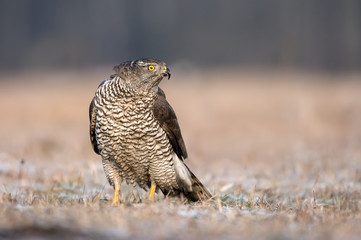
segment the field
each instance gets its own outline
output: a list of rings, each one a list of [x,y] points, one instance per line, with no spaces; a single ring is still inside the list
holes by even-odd
[[[144,200],[147,193],[142,190],[133,189],[124,184],[122,190],[122,205],[118,207],[111,206],[113,190],[106,181],[99,156],[92,151],[88,134],[88,106],[98,84],[110,74],[111,67],[88,70],[43,72],[23,72],[16,74],[2,74],[0,84],[0,109],[1,115],[0,138],[0,239],[226,239],[361,239],[361,96],[361,75],[349,74],[336,75],[270,71],[262,72],[227,69],[215,70],[177,69],[172,72],[172,78],[168,81],[164,80],[161,85],[177,114],[190,158],[186,162],[213,194],[214,198],[208,202],[188,204],[176,199],[165,199],[161,193],[157,194],[155,203],[137,202],[131,192],[138,191]]]

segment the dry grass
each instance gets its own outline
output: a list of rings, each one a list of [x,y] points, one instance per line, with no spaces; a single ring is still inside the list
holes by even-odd
[[[136,238],[157,239],[337,239],[359,239],[361,235],[361,83],[358,75],[329,76],[312,74],[239,72],[226,70],[204,74],[195,71],[188,74],[175,71],[171,80],[161,84],[178,115],[190,157],[187,161],[196,174],[215,195],[214,199],[205,203],[186,204],[176,199],[165,199],[159,194],[155,203],[135,203],[132,192],[137,191],[124,185],[122,199],[126,203],[119,207],[111,207],[112,190],[106,182],[99,157],[92,152],[88,136],[88,104],[98,84],[110,72],[100,69],[90,71],[46,73],[21,73],[17,75],[2,75],[0,85],[0,110],[1,114],[0,143],[0,238],[27,239],[43,238],[62,239],[72,238],[83,239],[132,239]],[[328,78],[342,81],[324,81]],[[147,194],[141,190],[143,198]]]

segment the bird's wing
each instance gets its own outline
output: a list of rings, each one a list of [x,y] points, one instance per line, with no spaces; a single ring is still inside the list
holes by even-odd
[[[98,144],[96,138],[95,128],[96,122],[96,109],[94,106],[94,98],[93,98],[90,104],[89,108],[89,112],[90,128],[90,138],[94,151],[98,154],[100,154],[100,152],[98,148]]]
[[[185,159],[188,157],[185,145],[183,140],[178,122],[174,111],[166,99],[164,92],[159,87],[156,99],[152,107],[152,111],[154,116],[162,128],[166,132],[168,139],[169,139],[174,151],[180,159]]]
[[[91,102],[89,107],[89,111],[90,129],[90,138],[94,151],[98,154],[100,154],[96,137],[95,127],[96,125],[96,110],[94,102],[95,101],[95,97],[94,97]],[[109,79],[102,81],[98,87],[98,89],[104,85],[105,83],[109,81]],[[113,74],[110,78],[114,77]]]

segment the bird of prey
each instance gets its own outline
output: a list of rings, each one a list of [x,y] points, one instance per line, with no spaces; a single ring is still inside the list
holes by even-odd
[[[159,189],[167,196],[185,196],[188,200],[195,201],[208,199],[212,196],[203,185],[191,171],[184,162],[187,157],[187,153],[175,112],[167,101],[163,90],[157,86],[164,77],[170,78],[171,74],[169,69],[165,63],[159,60],[149,58],[133,61],[127,61],[114,67],[115,74],[101,83],[96,91],[89,108],[90,128],[90,137],[94,151],[102,157],[103,166],[107,179],[114,189],[113,205],[119,205],[119,189],[123,180],[135,186],[137,185],[144,189],[149,191],[148,199],[153,202],[155,193]]]

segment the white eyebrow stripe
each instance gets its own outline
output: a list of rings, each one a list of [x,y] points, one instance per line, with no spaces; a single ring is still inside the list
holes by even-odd
[[[144,66],[145,65],[143,61],[137,61],[137,64],[141,66]]]

